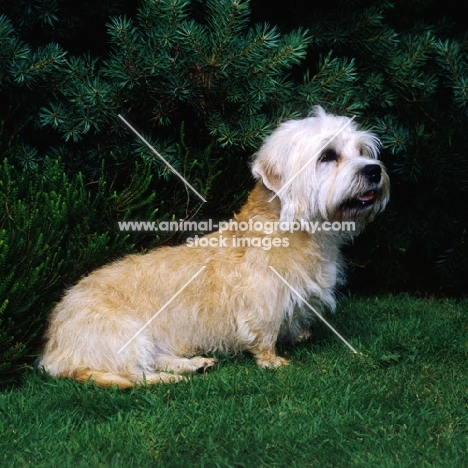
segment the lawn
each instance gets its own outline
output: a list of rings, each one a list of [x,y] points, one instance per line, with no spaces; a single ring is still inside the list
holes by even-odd
[[[291,359],[291,366],[275,370],[257,368],[250,356],[220,356],[219,368],[205,375],[194,375],[188,382],[134,389],[129,391],[105,390],[69,381],[58,381],[34,371],[27,372],[21,386],[0,392],[0,466],[5,467],[254,467],[467,467],[468,460],[468,301],[417,299],[406,296],[384,296],[369,298],[347,298],[342,300],[336,314],[327,317],[361,354],[355,355],[323,325],[317,325],[311,339],[296,346],[281,349],[280,353]]]

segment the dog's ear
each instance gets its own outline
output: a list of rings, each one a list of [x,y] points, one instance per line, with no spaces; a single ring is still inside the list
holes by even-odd
[[[252,173],[255,178],[262,181],[265,186],[269,189],[275,193],[279,191],[282,186],[282,177],[278,172],[276,168],[269,164],[267,160],[263,158],[257,158],[252,166]]]
[[[254,162],[252,166],[252,173],[257,180],[261,180],[266,187],[274,193],[280,202],[281,206],[280,222],[292,222],[295,220],[296,212],[296,207],[292,200],[292,196],[290,187],[286,187],[286,189],[282,190],[284,182],[284,175],[282,175],[279,168],[271,164],[271,162],[260,154]]]

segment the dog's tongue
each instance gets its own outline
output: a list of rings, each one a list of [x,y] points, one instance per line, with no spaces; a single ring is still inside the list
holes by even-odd
[[[369,201],[374,199],[375,197],[375,191],[373,190],[371,190],[366,192],[358,198],[362,201]]]

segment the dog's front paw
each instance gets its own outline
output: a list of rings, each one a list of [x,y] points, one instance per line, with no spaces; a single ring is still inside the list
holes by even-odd
[[[263,353],[256,356],[256,361],[259,366],[264,367],[275,368],[287,365],[289,365],[289,360],[275,355],[270,353]]]

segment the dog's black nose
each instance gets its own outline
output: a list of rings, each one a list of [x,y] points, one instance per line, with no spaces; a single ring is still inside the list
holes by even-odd
[[[380,183],[382,170],[380,165],[376,164],[368,164],[362,169],[362,173],[370,183],[378,183],[379,181]]]

